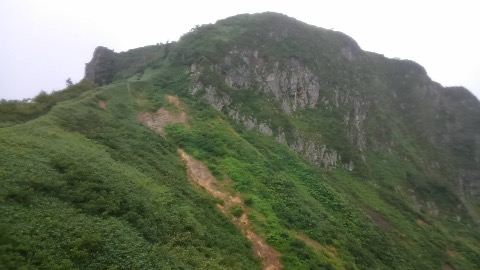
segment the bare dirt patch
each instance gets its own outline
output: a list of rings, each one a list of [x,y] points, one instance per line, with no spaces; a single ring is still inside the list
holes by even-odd
[[[183,109],[183,107],[180,102],[177,96],[167,95],[165,95],[166,100],[171,103],[175,105],[178,109]]]
[[[183,110],[183,108],[177,96],[165,95],[166,100],[175,105],[179,110],[179,112],[172,112],[164,108],[160,108],[154,113],[144,112],[137,115],[138,119],[148,127],[161,135],[164,135],[164,129],[165,125],[169,124],[182,123],[188,127],[188,115]]]
[[[191,180],[208,191],[213,197],[224,200],[225,202],[238,203],[236,204],[242,203],[241,197],[233,197],[228,193],[219,189],[216,184],[217,182],[215,178],[204,164],[186,153],[181,149],[177,149],[182,158],[186,163],[187,169],[187,173],[190,179]]]
[[[456,257],[460,256],[458,252],[454,250],[450,249],[446,249],[448,250],[446,251],[448,256],[451,257]]]
[[[420,219],[417,219],[416,221],[417,225],[421,226],[420,227],[426,228],[430,225],[428,224],[424,221],[425,220]]]
[[[442,269],[445,270],[455,270],[455,268],[451,265],[448,263],[444,263]]]
[[[107,108],[106,103],[106,101],[104,100],[100,100],[98,104],[100,108],[105,109]]]
[[[279,259],[281,254],[272,247],[267,244],[263,239],[251,230],[247,230],[243,232],[246,233],[248,239],[252,242],[254,254],[261,258],[262,260],[263,269],[268,270],[273,270],[282,269],[283,267]]]
[[[190,180],[203,188],[214,197],[223,201],[222,205],[217,205],[223,214],[231,219],[231,220],[246,236],[252,244],[254,254],[262,259],[262,265],[264,270],[273,270],[284,269],[280,261],[281,254],[272,247],[268,245],[264,239],[254,232],[252,231],[248,217],[248,212],[250,209],[244,205],[243,201],[239,195],[232,195],[226,190],[225,186],[220,184],[204,164],[186,153],[182,149],[178,149],[179,154],[186,163],[187,173]],[[229,211],[233,205],[240,206],[243,211],[242,215],[238,217],[233,216]]]
[[[141,122],[158,133],[162,135],[164,134],[164,129],[165,125],[169,124],[178,123],[182,123],[188,126],[188,115],[184,112],[177,113],[173,113],[164,108],[161,108],[156,111],[158,112],[152,113],[146,112],[138,114],[138,117]]]

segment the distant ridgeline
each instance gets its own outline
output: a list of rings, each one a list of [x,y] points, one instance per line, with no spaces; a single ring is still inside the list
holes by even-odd
[[[429,78],[423,67],[409,60],[390,59],[378,54],[363,51],[353,39],[342,33],[311,26],[282,14],[263,13],[251,15],[238,15],[208,25],[196,26],[176,42],[149,46],[118,53],[99,46],[86,66],[84,81],[51,95],[45,94],[29,103],[3,102],[0,106],[0,232],[0,269],[169,269],[174,268],[197,269],[478,269],[480,259],[480,102],[464,87],[443,87]]]
[[[86,64],[85,71],[85,79],[86,79],[99,85],[109,84],[115,80],[128,78],[134,74],[144,72],[144,69],[156,63],[165,58],[171,43],[167,43],[167,44],[148,46],[132,50],[125,52],[117,53],[105,47],[100,46],[95,49],[92,60]]]

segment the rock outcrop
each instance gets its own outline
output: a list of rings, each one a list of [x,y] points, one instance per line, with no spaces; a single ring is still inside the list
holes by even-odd
[[[282,109],[285,114],[290,115],[298,109],[310,108],[314,108],[318,101],[320,93],[320,87],[319,78],[306,66],[300,60],[291,58],[283,67],[278,60],[270,63],[260,57],[258,51],[244,50],[233,49],[224,59],[224,70],[221,71],[225,76],[225,84],[235,89],[248,88],[254,85],[259,85],[262,91],[273,94],[276,101],[280,103]]]
[[[105,47],[100,46],[95,49],[92,60],[86,64],[85,69],[85,76],[84,78],[99,85],[104,85],[112,82],[115,73],[114,66],[115,52]]]
[[[255,129],[266,135],[275,137],[277,141],[287,144],[294,150],[302,154],[313,163],[329,168],[339,166],[342,159],[336,150],[329,147],[321,140],[321,134],[314,139],[306,139],[301,130],[290,131],[289,136],[286,136],[285,127],[272,128],[268,119],[258,119],[254,116],[243,115],[241,108],[231,105],[232,99],[229,94],[220,87],[212,85],[204,85],[201,78],[205,73],[212,72],[224,79],[226,86],[235,91],[258,91],[271,96],[285,117],[289,118],[297,111],[312,109],[322,106],[330,110],[346,107],[352,108],[346,111],[343,119],[347,132],[347,136],[351,143],[361,151],[366,149],[366,141],[363,123],[367,115],[369,104],[360,92],[355,90],[335,90],[333,95],[322,95],[321,80],[313,71],[299,60],[294,58],[282,63],[275,60],[269,62],[260,56],[257,50],[248,50],[232,49],[223,59],[223,65],[216,64],[209,66],[203,66],[193,63],[190,70],[192,81],[190,88],[191,95],[201,92],[205,100],[217,110],[224,111],[233,120],[244,125],[247,130]],[[355,164],[347,160],[343,167],[352,170]],[[354,58],[350,48],[344,52],[350,57],[351,62]]]

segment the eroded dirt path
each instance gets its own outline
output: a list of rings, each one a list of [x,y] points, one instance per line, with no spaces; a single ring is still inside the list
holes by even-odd
[[[218,183],[216,179],[204,164],[186,153],[182,149],[178,149],[179,154],[185,162],[189,179],[197,185],[201,186],[214,197],[223,200],[223,204],[218,206],[222,213],[232,220],[232,221],[246,236],[252,242],[253,251],[255,255],[261,258],[263,269],[268,270],[273,270],[282,269],[283,267],[280,261],[281,254],[272,247],[267,244],[266,241],[257,234],[251,229],[247,214],[249,209],[244,204],[240,196],[236,195],[232,196],[223,186]],[[230,208],[235,205],[237,205],[242,208],[243,214],[237,218],[230,213]]]

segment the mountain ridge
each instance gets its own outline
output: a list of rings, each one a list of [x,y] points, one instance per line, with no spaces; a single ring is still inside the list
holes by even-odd
[[[280,261],[273,269],[473,269],[480,264],[479,236],[480,156],[480,103],[465,88],[445,88],[431,80],[424,68],[412,61],[393,59],[362,50],[353,39],[344,34],[312,26],[281,14],[263,13],[236,16],[194,28],[177,42],[153,45],[118,53],[103,47],[96,48],[91,63],[86,65],[85,80],[56,94],[40,96],[33,104],[39,108],[32,117],[18,108],[0,106],[9,116],[0,127],[0,170],[2,190],[0,197],[2,242],[0,264],[4,269],[26,268],[89,269],[108,268],[121,269],[134,268],[261,269],[263,257],[258,253],[252,235],[276,251]],[[195,160],[215,179],[204,190],[194,183],[188,160]],[[248,220],[248,228],[237,224],[237,219]],[[270,267],[263,261],[263,269]]]

